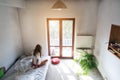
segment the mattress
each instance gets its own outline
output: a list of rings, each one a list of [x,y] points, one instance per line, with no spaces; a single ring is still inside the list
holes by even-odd
[[[50,61],[50,56],[42,56],[41,59],[42,60],[48,59],[48,62],[44,65],[38,68],[34,69],[31,67],[32,57],[33,56],[26,56],[28,57],[23,57],[17,60],[17,61],[8,71],[2,79],[3,80],[45,80],[45,79],[47,72]]]

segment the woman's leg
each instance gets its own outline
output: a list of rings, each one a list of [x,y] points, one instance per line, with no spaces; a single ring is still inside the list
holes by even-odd
[[[48,60],[47,59],[43,61],[42,61],[40,65],[38,67],[45,65]]]

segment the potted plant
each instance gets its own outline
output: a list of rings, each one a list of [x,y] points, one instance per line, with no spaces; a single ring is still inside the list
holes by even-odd
[[[83,74],[87,74],[91,71],[89,70],[93,70],[92,69],[97,67],[97,61],[94,55],[92,54],[90,54],[86,51],[83,52],[85,53],[80,53],[83,55],[80,55],[80,57],[74,59],[75,61],[75,62],[79,63],[81,67],[83,70]]]

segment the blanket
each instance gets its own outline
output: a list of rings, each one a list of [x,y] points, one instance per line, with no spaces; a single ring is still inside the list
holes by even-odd
[[[34,69],[31,67],[32,60],[32,56],[28,56],[30,57],[25,57],[21,59],[18,60],[15,64],[8,72],[4,77],[2,80],[45,80],[46,75],[47,73],[49,62],[50,57],[48,56],[42,56],[41,59],[42,60],[48,59],[48,62],[44,65],[38,68]]]

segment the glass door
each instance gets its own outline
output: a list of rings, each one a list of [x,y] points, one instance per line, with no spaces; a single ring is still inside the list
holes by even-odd
[[[54,57],[54,56],[58,56],[59,58],[60,54],[60,36],[59,38],[60,33],[59,30],[60,32],[59,27],[59,20],[50,20],[49,23],[49,45],[50,51],[50,55]]]
[[[48,47],[49,55],[51,55],[53,57],[70,58],[73,58],[74,44],[74,23],[75,19],[73,18],[48,18],[47,21],[48,39]]]
[[[72,57],[73,56],[72,53],[73,49],[72,51],[73,47],[73,20],[62,20],[62,57]]]

